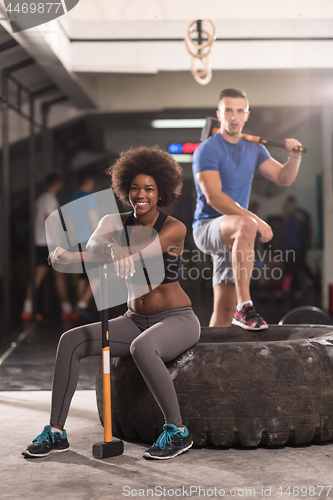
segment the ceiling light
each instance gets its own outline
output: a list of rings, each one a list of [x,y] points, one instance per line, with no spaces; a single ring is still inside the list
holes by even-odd
[[[205,117],[200,119],[157,119],[152,121],[151,124],[152,127],[158,129],[174,129],[185,128],[189,129],[192,128],[197,128],[201,129],[205,126],[206,122]]]
[[[191,154],[173,154],[171,155],[177,162],[178,163],[192,163],[193,159],[193,155]]]

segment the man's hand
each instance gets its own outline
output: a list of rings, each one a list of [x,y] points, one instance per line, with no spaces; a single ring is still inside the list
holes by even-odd
[[[134,263],[133,259],[131,255],[128,250],[128,247],[123,247],[114,243],[109,243],[105,245],[104,250],[107,255],[110,255],[114,263],[116,275],[121,277],[127,279],[129,275],[133,276],[135,272]]]
[[[301,157],[301,152],[293,151],[293,148],[297,146],[302,146],[302,144],[297,140],[293,138],[289,138],[285,140],[285,144],[286,150],[290,158],[292,158],[297,159]]]
[[[271,240],[273,236],[273,232],[271,227],[264,221],[261,219],[257,217],[256,219],[258,226],[258,231],[260,235],[259,239],[262,243],[266,243]]]

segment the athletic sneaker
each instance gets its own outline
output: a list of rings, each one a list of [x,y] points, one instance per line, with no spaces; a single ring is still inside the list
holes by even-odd
[[[77,306],[74,309],[74,310],[79,316],[80,321],[82,324],[86,324],[95,322],[94,318],[88,313],[86,309],[82,309]]]
[[[53,433],[50,425],[46,425],[42,433],[35,438],[32,442],[33,444],[29,446],[23,450],[22,454],[29,457],[45,457],[52,453],[62,452],[69,450],[69,443],[67,439],[67,435],[65,430]]]
[[[160,435],[155,443],[148,449],[144,452],[143,457],[146,458],[162,460],[173,458],[189,449],[193,443],[192,439],[186,426],[184,426],[184,433],[178,427],[172,424],[168,423],[163,425],[164,432]]]
[[[21,313],[21,319],[24,321],[32,321],[33,317],[32,313],[27,312],[23,310]],[[35,313],[35,320],[38,321],[42,321],[43,318],[41,314],[39,313]]]
[[[232,322],[233,325],[237,325],[246,330],[261,330],[269,328],[267,324],[263,319],[256,310],[254,306],[245,304],[239,312],[236,309]]]
[[[61,314],[61,320],[64,321],[77,321],[80,317],[78,313],[73,310],[67,313],[63,312]]]

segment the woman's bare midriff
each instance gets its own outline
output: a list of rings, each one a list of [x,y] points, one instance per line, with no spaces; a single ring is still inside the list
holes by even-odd
[[[138,314],[142,314],[147,315],[160,313],[169,310],[187,307],[191,307],[191,301],[178,282],[160,285],[150,292],[142,296],[128,302],[128,306],[130,309]]]

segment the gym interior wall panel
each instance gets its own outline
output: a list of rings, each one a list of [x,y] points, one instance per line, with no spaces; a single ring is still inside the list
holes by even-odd
[[[146,146],[151,147],[157,145],[166,151],[169,144],[172,143],[187,143],[185,142],[200,143],[201,129],[153,129],[150,127],[140,127],[139,123],[138,127],[133,126],[122,128],[106,128],[105,133],[105,148],[113,152],[118,153],[130,147],[135,147]]]
[[[316,200],[316,180],[317,176],[323,173],[322,138],[322,133],[321,112],[321,108],[317,107],[309,108],[306,116],[302,115],[299,123],[295,122],[293,127],[285,129],[284,125],[289,122],[290,109],[285,108],[285,120],[278,124],[274,133],[274,122],[265,135],[278,140],[283,140],[287,136],[296,138],[309,148],[308,153],[302,155],[302,160],[298,176],[291,186],[277,190],[274,196],[267,197],[254,188],[252,191],[251,200],[256,200],[260,206],[260,212],[259,216],[266,220],[270,216],[282,213],[283,207],[286,197],[293,195],[297,197],[300,205],[309,211],[313,220],[315,232],[317,226],[316,222],[317,218],[315,198]],[[286,162],[288,157],[285,150],[273,147],[268,147],[269,150],[273,157],[282,163]],[[265,132],[260,128],[264,125],[257,120],[253,125],[250,114],[249,126],[251,126],[249,133],[261,135]],[[297,116],[299,108],[291,108],[291,114]],[[284,113],[279,113],[281,119]],[[264,108],[261,113],[265,113]],[[257,130],[258,125],[260,129]]]
[[[333,264],[332,259],[333,237],[333,150],[333,106],[325,106],[322,111],[322,127],[323,131],[322,138],[323,164],[323,176],[324,224],[324,245],[323,268],[322,279],[323,277],[323,304],[326,311],[329,307],[329,302],[330,298],[329,293],[329,288],[333,283]]]
[[[159,73],[155,75],[86,75],[78,75],[78,79],[85,90],[95,101],[100,109],[113,112],[146,111],[183,108],[207,108],[216,107],[220,91],[224,88],[231,87],[243,88],[247,93],[251,106],[299,106],[303,107],[327,105],[329,102],[333,103],[333,70],[255,71],[214,71],[211,82],[205,86],[201,86],[194,81],[189,68],[189,72],[169,73]]]

